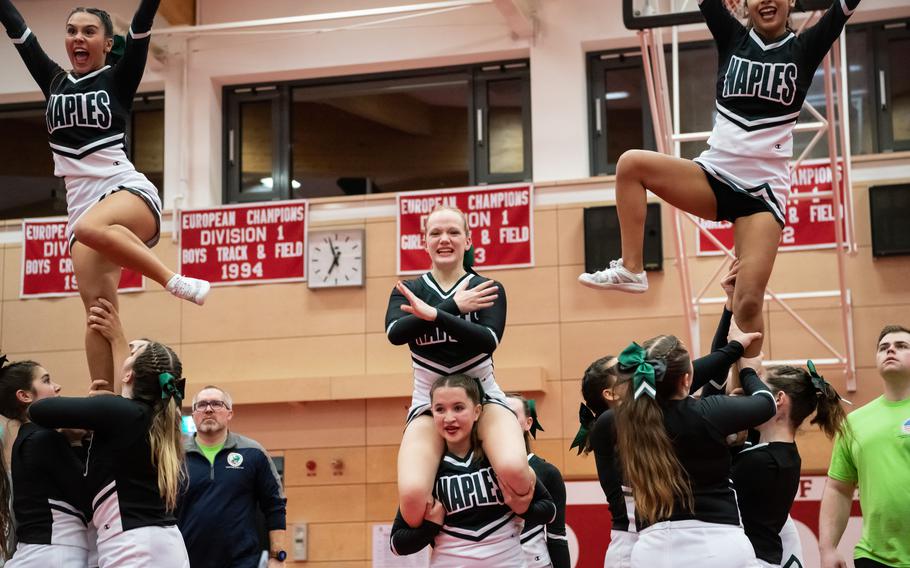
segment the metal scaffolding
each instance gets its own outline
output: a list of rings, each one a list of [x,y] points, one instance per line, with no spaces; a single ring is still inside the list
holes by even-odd
[[[798,123],[794,132],[815,132],[814,137],[791,166],[797,168],[826,134],[832,175],[832,191],[814,192],[809,196],[792,195],[789,201],[832,197],[835,214],[835,243],[838,283],[837,289],[783,294],[766,289],[765,299],[778,305],[826,349],[824,356],[811,358],[818,364],[842,369],[848,391],[856,391],[855,364],[851,293],[846,284],[845,267],[846,255],[856,253],[853,200],[851,186],[845,54],[843,49],[844,33],[824,59],[824,87],[826,107],[824,116],[807,102],[803,106],[814,118],[814,122]],[[733,251],[727,248],[692,215],[673,208],[672,223],[676,258],[687,325],[687,339],[694,352],[700,352],[700,312],[703,305],[723,303],[725,298],[705,297],[709,288],[735,257]],[[662,27],[638,31],[652,119],[658,152],[680,157],[682,142],[707,140],[711,132],[680,133],[679,45],[678,27],[673,26],[671,45],[673,88],[669,90]],[[690,222],[725,255],[724,260],[698,293],[693,293],[683,230],[683,220]],[[840,351],[791,307],[787,301],[808,298],[839,298],[841,317],[841,329],[845,350]],[[789,364],[803,364],[805,360],[765,360],[766,365]],[[820,15],[815,11],[803,24],[798,33]],[[841,176],[844,184],[843,203],[839,191]],[[841,162],[842,172],[836,166]]]

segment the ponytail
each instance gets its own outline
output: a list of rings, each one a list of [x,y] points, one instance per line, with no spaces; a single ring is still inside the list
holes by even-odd
[[[157,470],[159,492],[167,511],[175,511],[181,480],[185,476],[184,451],[181,429],[181,406],[184,394],[183,389],[185,381],[182,377],[182,364],[172,349],[160,343],[150,342],[136,358],[133,364],[134,381],[133,392],[134,399],[146,401],[153,406],[153,414],[149,432],[152,464]]]
[[[689,354],[675,336],[666,335],[654,338],[639,346],[633,343],[619,357],[619,371],[633,380],[633,387],[626,390],[624,402],[616,410],[619,454],[625,478],[632,488],[636,502],[636,513],[648,524],[672,517],[678,502],[689,511],[694,510],[694,500],[688,476],[677,456],[666,430],[663,411],[659,402],[666,400],[675,393],[680,382],[691,369]]]
[[[569,449],[578,448],[578,455],[591,453],[593,449],[590,443],[590,434],[596,419],[609,408],[603,394],[604,390],[612,388],[619,382],[615,363],[616,359],[613,355],[607,355],[591,363],[585,371],[581,382],[581,392],[584,400],[579,409],[579,429]]]
[[[21,422],[27,421],[27,405],[19,400],[16,393],[20,390],[32,391],[35,374],[35,370],[40,365],[33,361],[20,361],[9,364],[5,355],[0,355],[0,414],[9,419]],[[8,558],[12,551],[8,550],[9,538],[13,531],[13,524],[10,506],[12,490],[2,442],[2,436],[0,436],[0,555],[4,558]]]
[[[776,367],[769,369],[766,381],[774,392],[784,391],[790,399],[790,411],[789,422],[795,432],[809,416],[815,413],[810,423],[819,427],[829,439],[833,439],[838,433],[842,433],[846,424],[846,412],[840,403],[842,399],[836,391],[817,371],[813,362],[810,360],[806,362],[808,370],[796,367],[786,366]]]

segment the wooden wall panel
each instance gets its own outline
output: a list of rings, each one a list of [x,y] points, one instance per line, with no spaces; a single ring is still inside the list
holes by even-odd
[[[369,567],[372,524],[390,523],[395,512],[397,455],[409,399],[411,364],[406,346],[389,345],[384,332],[384,315],[390,290],[399,277],[395,274],[394,219],[364,219],[367,238],[367,283],[364,289],[310,291],[302,283],[215,288],[205,308],[178,301],[151,282],[145,293],[121,296],[123,319],[130,336],[150,336],[172,344],[184,360],[190,396],[207,383],[219,384],[235,394],[234,430],[257,440],[284,459],[290,523],[309,523],[310,561],[293,565],[332,568]],[[575,282],[583,266],[582,205],[539,207],[535,220],[535,268],[487,272],[504,284],[509,300],[509,325],[494,358],[502,382],[517,385],[526,374],[538,381],[528,394],[536,399],[543,428],[532,450],[561,469],[566,479],[594,479],[594,462],[568,447],[577,430],[581,375],[594,359],[621,351],[632,339],[639,341],[664,332],[684,335],[685,325],[669,230],[669,209],[664,208],[665,270],[649,274],[652,290],[641,296],[587,290]],[[69,395],[83,394],[88,384],[82,344],[82,307],[79,299],[19,301],[18,294],[21,247],[7,244],[0,249],[0,346],[14,358],[34,358],[43,363]],[[827,378],[858,408],[881,394],[881,380],[875,370],[874,341],[884,323],[910,323],[907,258],[872,259],[868,236],[868,192],[864,185],[857,189],[859,253],[847,260],[848,283],[854,299],[858,391],[846,394],[844,378],[836,369],[822,368]],[[834,254],[831,250],[781,253],[770,284],[779,293],[836,288]],[[775,304],[765,308],[767,358],[822,358],[826,352]],[[837,299],[791,300],[798,312],[841,348]],[[815,428],[805,427],[798,438],[806,471],[824,472],[830,455],[830,444]],[[699,291],[718,266],[720,258],[695,258],[693,227],[684,225],[693,287]],[[700,345],[707,350],[721,306],[703,306]],[[172,267],[177,259],[174,244],[166,236],[154,251]],[[341,476],[331,466],[334,459],[344,463]],[[721,296],[717,284],[706,295]],[[306,468],[309,461],[317,463],[315,473]]]

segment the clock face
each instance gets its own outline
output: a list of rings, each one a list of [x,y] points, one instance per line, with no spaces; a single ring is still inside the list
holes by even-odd
[[[307,261],[308,269],[308,287],[313,288],[362,286],[364,282],[364,232],[361,228],[352,230],[335,230],[315,231],[309,232]]]

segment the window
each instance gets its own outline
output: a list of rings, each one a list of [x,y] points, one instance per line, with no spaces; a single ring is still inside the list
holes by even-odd
[[[901,64],[900,56],[910,52],[910,29],[906,20],[848,26],[846,38],[847,85],[848,89],[851,152],[855,155],[910,150],[910,67]],[[613,174],[619,156],[625,150],[635,148],[654,149],[653,132],[641,56],[637,50],[618,51],[588,55],[590,106],[590,136],[592,175]],[[679,49],[680,89],[680,130],[686,133],[712,130],[715,111],[714,105],[717,58],[713,41],[681,44]],[[825,117],[824,68],[819,66],[806,99],[820,113]],[[681,143],[681,157],[692,159],[708,146],[705,141]],[[814,132],[794,133],[794,157],[798,157],[814,136]],[[823,137],[808,154],[808,158],[828,157],[827,137]],[[668,45],[667,57],[669,88],[672,94],[671,60]],[[816,119],[804,109],[799,122],[812,122]]]
[[[5,219],[66,215],[66,192],[63,180],[54,176],[54,162],[48,142],[44,103],[27,103],[25,104],[0,106],[0,131],[14,135],[0,137],[0,218]],[[137,169],[149,178],[163,195],[164,113],[164,95],[160,93],[139,95],[134,102],[132,122],[129,128],[127,150]]]
[[[138,95],[133,104],[132,119],[128,134],[129,143],[128,148],[129,156],[138,171],[144,174],[155,186],[163,200],[164,190],[164,158],[165,146],[164,93],[159,93]]]
[[[878,116],[880,151],[893,151],[910,150],[910,72],[905,59],[910,51],[910,21],[884,23],[870,29],[875,36],[875,67],[876,73],[875,90],[877,97],[875,98]]]
[[[652,150],[656,149],[641,56],[639,51],[629,51],[593,54],[588,57],[589,83],[589,99],[591,103],[590,122],[592,175],[614,174],[619,156],[626,150],[640,148]]]
[[[44,216],[66,215],[65,189],[63,180],[54,176],[54,164],[48,143],[44,104],[27,104],[0,107],[0,131],[13,135],[0,137],[0,217],[7,219]]]
[[[225,88],[225,202],[239,202],[368,194],[530,180],[530,96],[528,66],[525,61],[500,64],[338,79]]]

